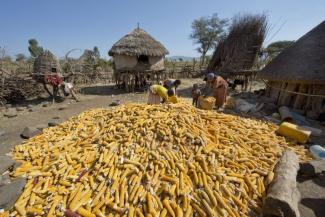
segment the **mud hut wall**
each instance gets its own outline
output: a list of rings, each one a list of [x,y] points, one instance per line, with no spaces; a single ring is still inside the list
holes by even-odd
[[[150,56],[149,59],[150,69],[153,70],[163,70],[164,68],[164,57],[162,57]]]
[[[293,104],[293,108],[296,109],[302,110],[306,107],[307,97],[308,96],[301,95],[297,95],[294,103]],[[299,84],[298,92],[303,93],[307,93],[308,91],[308,89],[309,85],[307,84],[301,84],[300,86]]]
[[[269,86],[267,86],[267,92],[268,96],[276,101],[278,100],[280,92],[280,89],[282,85],[282,82],[270,81],[269,84]]]
[[[311,97],[311,110],[318,114],[325,112],[325,98],[319,97]],[[313,90],[312,93],[315,95],[325,95],[325,84],[315,84],[311,86]]]
[[[277,104],[282,106],[283,105],[299,110],[308,111],[313,111],[317,115],[325,111],[325,97],[310,96],[306,96],[288,92],[288,91],[295,92],[303,93],[311,95],[320,95],[325,96],[325,84],[311,84],[301,83],[282,81],[269,81],[267,91],[266,89],[266,94],[273,99],[276,100]]]
[[[137,58],[136,56],[120,55],[114,55],[113,59],[114,59],[115,64],[115,68],[118,70],[123,69],[133,69],[137,64]]]
[[[299,88],[299,84],[295,83],[290,83],[284,82],[281,89],[287,90],[285,91],[281,91],[280,96],[278,102],[279,105],[283,106],[287,106],[292,107],[294,103],[292,102],[294,102],[297,95],[292,93],[291,92],[295,92],[297,88],[298,86]],[[286,92],[289,91],[291,91],[290,92]]]
[[[39,60],[34,65],[34,70],[33,68],[34,73],[39,74],[43,74],[52,73],[52,68],[56,68],[56,71],[60,73],[61,73],[61,69],[60,64],[56,61],[52,60],[54,61],[42,60],[43,59]]]

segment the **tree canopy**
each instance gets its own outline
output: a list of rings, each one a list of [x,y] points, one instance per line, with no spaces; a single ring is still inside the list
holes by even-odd
[[[216,13],[211,16],[206,17],[202,17],[193,21],[192,24],[192,33],[190,34],[190,38],[192,39],[195,44],[199,44],[199,48],[198,46],[197,50],[200,54],[201,52],[201,65],[204,63],[205,57],[208,51],[216,47],[218,43],[225,35],[225,28],[227,27],[228,23],[228,19],[220,19]]]
[[[98,60],[100,58],[100,54],[99,50],[97,46],[96,45],[93,49],[93,54]]]
[[[29,45],[28,47],[29,53],[30,51],[31,56],[35,58],[43,52],[43,48],[42,47],[38,45],[38,41],[35,39],[32,39],[28,40]]]
[[[18,53],[16,56],[16,61],[18,62],[22,62],[26,60],[28,58],[22,53]]]
[[[294,43],[294,41],[284,40],[280,41],[277,41],[272,43],[267,46],[266,51],[269,57],[273,58],[274,57],[281,52]]]

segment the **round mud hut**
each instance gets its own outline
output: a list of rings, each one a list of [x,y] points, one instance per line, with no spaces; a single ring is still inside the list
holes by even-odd
[[[258,76],[263,79],[267,80],[267,87],[266,94],[273,99],[279,105],[288,106],[306,113],[311,118],[324,117],[325,109],[325,21],[324,21],[299,39],[292,45],[278,55],[263,69],[259,72]]]
[[[61,73],[61,69],[59,61],[57,57],[49,51],[47,50],[46,50],[43,52],[35,59],[34,64],[33,70],[34,78],[43,82],[44,75],[49,75],[54,74]]]
[[[114,67],[114,74],[116,83],[119,87],[124,88],[128,91],[133,91],[137,88],[140,89],[145,87],[151,79],[158,81],[164,72],[165,69],[164,64],[164,58],[169,52],[161,43],[156,40],[141,28],[137,28],[123,37],[113,45],[108,54],[113,57]]]

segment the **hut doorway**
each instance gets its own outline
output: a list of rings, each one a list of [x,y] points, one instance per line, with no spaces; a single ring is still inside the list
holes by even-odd
[[[148,64],[149,62],[149,57],[146,55],[141,55],[139,56],[138,57],[138,63]]]

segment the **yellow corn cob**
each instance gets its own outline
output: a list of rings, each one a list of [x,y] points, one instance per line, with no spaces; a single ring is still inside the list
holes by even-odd
[[[45,129],[41,135],[34,137],[13,149],[12,156],[23,164],[13,172],[14,176],[26,175],[29,179],[21,195],[15,205],[15,209],[10,212],[11,216],[23,216],[33,212],[37,214],[51,212],[50,215],[63,216],[62,210],[68,208],[86,216],[112,216],[112,212],[117,216],[173,216],[248,216],[248,207],[259,213],[266,190],[274,175],[272,171],[284,148],[292,149],[303,159],[308,159],[304,149],[274,134],[276,126],[260,121],[209,111],[201,111],[183,102],[170,105],[154,105],[126,104],[113,109],[96,109],[85,112],[56,127]],[[87,173],[80,176],[86,167]],[[55,210],[58,205],[61,209]],[[61,198],[58,204],[57,198]]]
[[[48,213],[47,214],[48,217],[50,217],[54,216],[53,214],[55,210],[56,206],[57,206],[61,199],[61,198],[60,196],[56,196],[54,199],[50,209]]]
[[[164,208],[160,214],[160,217],[166,217],[168,212],[166,208]]]
[[[169,199],[164,199],[163,202],[164,207],[166,208],[168,212],[172,217],[176,217],[175,213],[170,204],[168,200]]]
[[[97,215],[93,214],[87,210],[81,207],[80,206],[77,210],[77,213],[84,217],[97,217],[95,216]]]
[[[140,217],[144,217],[144,216],[139,208],[136,208],[136,215]]]
[[[134,216],[135,208],[131,205],[128,212],[128,217],[133,217]]]

